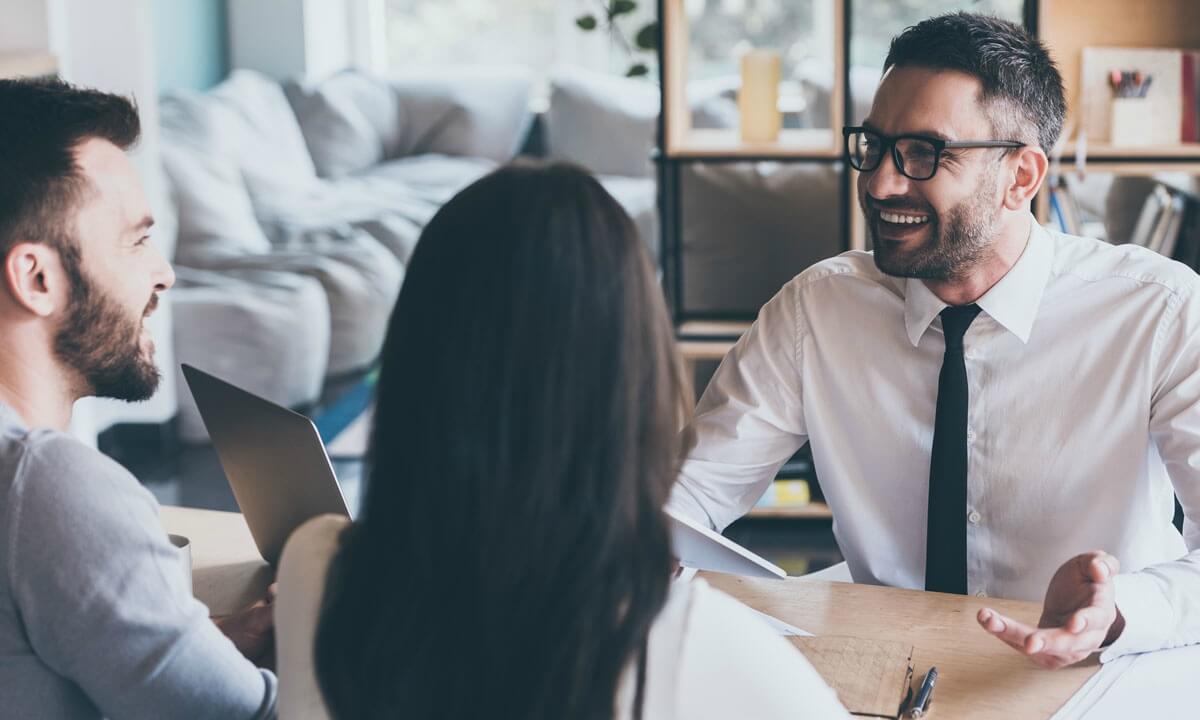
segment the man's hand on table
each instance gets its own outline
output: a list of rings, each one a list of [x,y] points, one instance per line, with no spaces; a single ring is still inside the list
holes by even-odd
[[[257,665],[267,667],[273,664],[273,656],[274,602],[277,586],[273,583],[268,589],[266,598],[239,612],[214,619],[216,625],[234,644],[243,655]]]
[[[1060,567],[1051,580],[1047,590],[1042,614],[1036,629],[987,608],[980,609],[976,620],[987,631],[1029,657],[1040,666],[1055,669],[1078,663],[1101,648],[1115,641],[1124,628],[1124,619],[1116,607],[1114,578],[1119,570],[1119,561],[1101,550],[1075,556]]]

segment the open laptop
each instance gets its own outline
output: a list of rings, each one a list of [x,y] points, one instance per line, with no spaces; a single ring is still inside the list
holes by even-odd
[[[257,396],[184,363],[182,370],[236,499],[259,551],[269,563],[276,566],[289,535],[308,519],[326,513],[350,515],[348,508],[317,429],[309,418]]]
[[[257,396],[184,363],[183,372],[245,520],[262,556],[275,566],[289,535],[309,518],[326,513],[350,515],[318,431],[309,418]],[[787,573],[772,563],[694,521],[667,512],[672,524],[673,546],[683,567],[762,578],[784,578]]]

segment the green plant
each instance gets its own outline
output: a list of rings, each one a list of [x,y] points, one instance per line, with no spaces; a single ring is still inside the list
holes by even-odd
[[[584,14],[576,19],[576,25],[585,32],[595,31],[601,28],[608,32],[612,42],[620,47],[631,58],[631,64],[626,73],[626,77],[643,77],[649,75],[649,68],[646,63],[637,59],[637,54],[657,51],[659,31],[657,21],[646,23],[634,34],[631,42],[617,22],[621,18],[635,12],[638,6],[636,0],[598,0],[598,12]]]

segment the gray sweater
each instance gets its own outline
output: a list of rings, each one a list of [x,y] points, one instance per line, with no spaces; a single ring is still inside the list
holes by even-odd
[[[122,466],[65,434],[48,430],[28,430],[14,410],[0,403],[0,715],[6,718],[177,718],[234,720],[275,717],[276,677],[248,662],[208,618],[207,608],[188,593],[185,560],[169,542],[159,522],[156,500]]]

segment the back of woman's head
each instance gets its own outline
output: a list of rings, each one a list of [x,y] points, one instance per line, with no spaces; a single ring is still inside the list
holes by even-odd
[[[384,348],[363,515],[347,537],[330,577],[317,646],[318,675],[330,708],[338,717],[497,718],[611,718],[619,676],[642,646],[666,595],[671,558],[667,526],[662,511],[676,470],[680,385],[669,323],[650,265],[629,217],[593,178],[569,165],[504,167],[467,188],[442,208],[422,233],[395,309]]]

